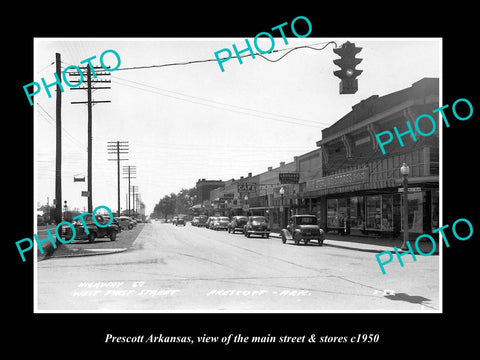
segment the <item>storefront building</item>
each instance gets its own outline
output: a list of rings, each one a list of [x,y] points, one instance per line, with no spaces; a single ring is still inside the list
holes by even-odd
[[[438,131],[427,138],[417,134],[415,142],[410,135],[403,136],[404,146],[394,141],[387,147],[385,156],[380,150],[374,134],[387,130],[392,131],[395,125],[400,133],[407,130],[406,120],[414,124],[417,117],[423,114],[431,114],[435,119],[439,128],[438,116],[431,111],[439,107],[439,79],[424,78],[410,87],[381,97],[375,95],[353,106],[351,111],[330,127],[322,130],[322,140],[317,142],[322,155],[322,176],[308,179],[300,183],[300,192],[303,206],[302,211],[316,214],[323,228],[345,234],[391,236],[395,237],[400,236],[403,230],[402,193],[402,176],[399,169],[405,162],[411,170],[408,179],[408,226],[412,238],[424,233],[430,233],[439,226],[439,136]]]

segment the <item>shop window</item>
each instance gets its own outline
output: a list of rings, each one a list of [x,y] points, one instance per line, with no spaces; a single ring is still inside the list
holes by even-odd
[[[366,196],[366,228],[369,230],[381,230],[381,195],[376,195],[374,196]]]
[[[334,228],[338,227],[338,200],[336,199],[327,199],[327,227],[330,228]]]
[[[364,207],[364,198],[362,197],[351,197],[350,200],[350,228],[352,229],[356,229],[363,230],[365,218]]]
[[[408,193],[408,227],[410,232],[423,233],[423,206],[424,192],[416,192],[414,193]],[[402,230],[403,228],[403,220],[404,222],[403,215],[403,210],[402,213]],[[403,208],[403,196],[402,198],[402,210]]]
[[[381,230],[384,231],[392,231],[394,230],[393,225],[393,195],[382,195],[382,211],[381,220],[382,218],[381,226]]]
[[[436,191],[432,191],[431,210],[432,208],[431,219],[431,229],[432,231],[440,227],[439,220],[439,190],[434,190]]]
[[[327,228],[345,228],[345,222],[347,218],[347,198],[341,199],[327,199]]]

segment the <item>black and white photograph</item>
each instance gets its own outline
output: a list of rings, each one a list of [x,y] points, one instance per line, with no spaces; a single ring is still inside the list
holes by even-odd
[[[51,312],[441,312],[441,249],[437,231],[441,217],[441,120],[438,109],[441,105],[442,41],[437,38],[307,38],[310,21],[300,17],[292,24],[303,23],[305,29],[285,28],[286,38],[265,33],[253,39],[151,39],[87,39],[49,38],[35,39],[36,81],[25,101],[34,101],[35,131],[37,234],[42,243],[36,250],[36,312]],[[49,233],[62,236],[50,242]],[[56,68],[60,82],[54,84]]]
[[[29,350],[53,359],[74,355],[100,357],[209,355],[291,356],[391,356],[397,352],[417,358],[431,356],[444,349],[470,351],[477,341],[474,328],[476,260],[478,253],[477,169],[478,99],[474,10],[472,6],[412,3],[364,4],[220,3],[174,4],[140,3],[38,3],[13,5],[4,12],[14,19],[4,22],[3,70],[9,82],[4,85],[4,229],[4,308],[11,316],[5,319],[5,350]]]

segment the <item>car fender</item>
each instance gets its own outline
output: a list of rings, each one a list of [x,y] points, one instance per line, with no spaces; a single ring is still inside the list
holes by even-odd
[[[282,229],[281,232],[282,236],[283,234],[287,240],[293,240],[293,237],[289,230],[285,229]]]

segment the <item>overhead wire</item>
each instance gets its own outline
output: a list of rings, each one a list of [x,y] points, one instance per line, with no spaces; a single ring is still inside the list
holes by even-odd
[[[172,66],[178,66],[209,62],[218,61],[216,57],[215,59],[194,60],[183,62],[177,62],[171,63],[150,65],[140,66],[136,66],[121,68],[117,69],[116,71],[134,70],[152,68],[158,68]],[[271,62],[276,62],[281,60],[287,55],[293,51],[303,48],[307,48],[319,51],[325,49],[329,44],[333,44],[337,47],[336,41],[329,41],[323,47],[319,49],[314,47],[310,45],[303,45],[288,49],[280,49],[271,51],[270,54],[277,52],[286,51],[288,52],[279,58],[280,59],[272,60],[268,59],[265,55],[258,52],[253,54],[256,56],[259,56]],[[241,58],[251,56],[251,54],[246,54],[242,56],[232,56],[229,58]],[[321,44],[320,42],[316,44]],[[226,59],[224,58],[219,60]]]

